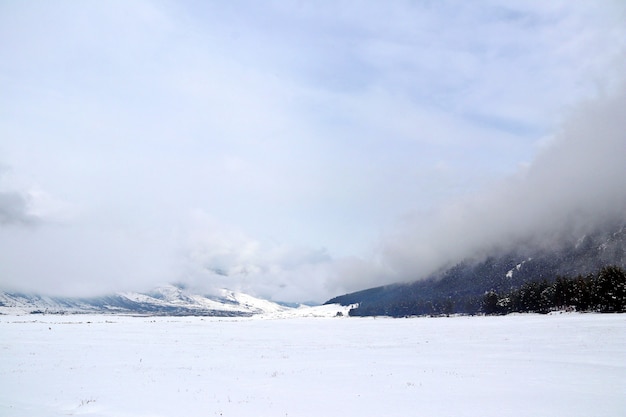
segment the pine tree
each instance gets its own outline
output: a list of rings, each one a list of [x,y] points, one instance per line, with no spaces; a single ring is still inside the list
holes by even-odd
[[[593,299],[595,307],[598,311],[605,312],[621,312],[626,310],[626,273],[621,268],[614,266],[609,266],[601,269],[593,283]]]

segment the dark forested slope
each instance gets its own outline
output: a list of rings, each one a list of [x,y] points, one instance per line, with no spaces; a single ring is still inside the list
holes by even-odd
[[[410,315],[439,314],[473,314],[484,311],[483,305],[486,293],[505,294],[520,288],[526,283],[533,282],[553,283],[558,277],[582,277],[598,273],[605,266],[626,267],[626,226],[621,224],[586,235],[575,241],[561,244],[550,249],[528,246],[479,259],[465,260],[449,268],[412,283],[405,283],[373,288],[333,298],[326,303],[339,303],[344,305],[359,304],[351,311],[351,315],[386,315],[399,317]]]

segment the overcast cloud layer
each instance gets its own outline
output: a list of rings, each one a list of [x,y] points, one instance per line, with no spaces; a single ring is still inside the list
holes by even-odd
[[[284,301],[324,300],[340,293],[398,280],[419,279],[446,263],[541,232],[552,237],[565,227],[583,231],[591,223],[623,212],[625,206],[626,94],[622,72],[626,65],[626,5],[618,0],[529,2],[488,0],[471,2],[232,2],[0,2],[0,287],[78,296],[118,290],[145,289],[167,282],[184,282],[205,291],[222,286]]]

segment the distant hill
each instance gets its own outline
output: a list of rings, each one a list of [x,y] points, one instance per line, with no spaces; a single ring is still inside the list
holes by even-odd
[[[227,290],[220,290],[217,295],[199,295],[188,292],[182,285],[167,285],[158,288],[148,293],[125,292],[100,297],[84,298],[50,297],[41,295],[6,292],[0,292],[0,314],[79,314],[83,313],[102,314],[124,314],[181,316],[185,315],[202,316],[237,317],[245,317],[257,314],[276,313],[292,309],[267,300]]]
[[[594,233],[581,236],[578,240],[560,244],[552,249],[541,248],[525,245],[517,249],[491,255],[480,259],[470,259],[462,261],[450,268],[442,270],[423,279],[410,283],[401,283],[368,289],[336,297],[326,302],[344,305],[356,304],[359,306],[350,311],[350,315],[383,315],[399,317],[411,315],[442,314],[473,314],[482,312],[483,302],[486,293],[505,294],[521,287],[526,283],[538,281],[553,282],[559,277],[577,277],[596,273],[602,268],[608,266],[626,267],[626,225],[622,224],[601,229]]]

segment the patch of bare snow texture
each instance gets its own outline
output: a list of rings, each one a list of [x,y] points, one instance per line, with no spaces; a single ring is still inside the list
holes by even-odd
[[[256,316],[254,317],[266,319],[289,318],[313,318],[348,317],[349,310],[356,307],[356,304],[353,305],[343,306],[339,304],[327,304],[329,305],[309,306],[303,305],[297,308],[285,309],[280,311],[270,312]]]
[[[331,317],[336,306],[321,306],[326,318],[301,317],[271,320],[260,318],[144,317],[79,315],[65,316],[0,316],[0,415],[16,417],[95,416],[101,417],[256,416],[390,416],[407,415],[504,417],[509,416],[623,416],[626,406],[626,315],[572,314],[399,319]]]
[[[514,271],[520,271],[521,267],[527,262],[526,260],[519,263],[517,264],[515,268],[512,269],[507,272],[506,277],[507,278],[511,279],[513,277]],[[531,261],[532,259],[533,258],[528,258],[528,261]]]

